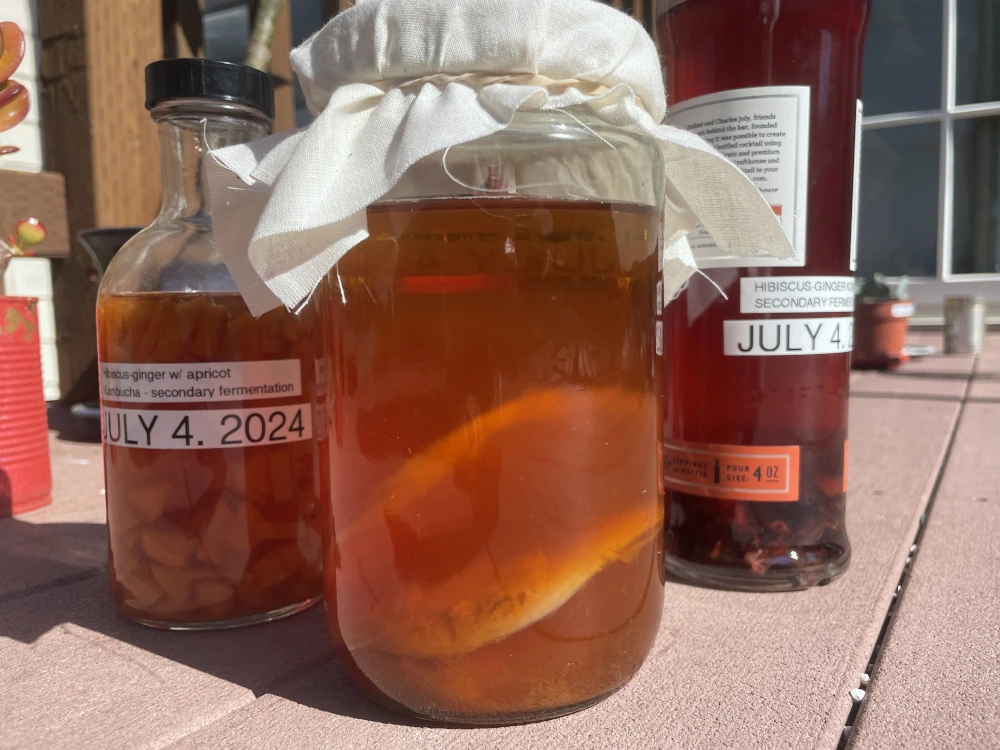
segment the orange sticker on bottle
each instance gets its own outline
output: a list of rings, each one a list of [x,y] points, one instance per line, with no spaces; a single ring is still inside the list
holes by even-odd
[[[710,498],[765,502],[790,502],[799,500],[799,446],[746,446],[664,441],[664,485],[670,489]]]

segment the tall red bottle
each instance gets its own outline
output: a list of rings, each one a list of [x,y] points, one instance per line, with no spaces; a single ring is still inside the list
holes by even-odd
[[[671,574],[698,583],[748,590],[788,590],[829,582],[846,568],[851,552],[845,528],[848,393],[853,324],[853,279],[861,112],[860,89],[863,44],[871,0],[660,0],[657,27],[667,75],[670,124],[696,131],[748,173],[768,200],[796,249],[796,259],[723,258],[707,233],[697,232],[690,237],[695,256],[708,278],[695,277],[681,298],[665,309],[666,358],[664,475],[669,504],[666,565]]]

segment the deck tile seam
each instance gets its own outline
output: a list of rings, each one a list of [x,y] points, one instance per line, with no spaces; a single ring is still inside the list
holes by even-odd
[[[918,556],[921,542],[928,526],[937,497],[948,466],[966,408],[970,402],[970,394],[978,366],[978,359],[973,365],[961,397],[931,489],[929,497],[923,510],[917,530],[911,543],[909,552],[868,661],[865,671],[860,678],[858,687],[850,691],[852,706],[845,723],[836,750],[849,750],[855,737],[855,730],[862,711],[867,704],[866,699],[877,673],[880,658],[886,642],[891,636],[893,618],[907,589],[911,573]]]

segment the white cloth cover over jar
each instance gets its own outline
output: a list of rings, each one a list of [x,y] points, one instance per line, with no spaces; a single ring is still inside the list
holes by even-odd
[[[657,50],[642,26],[629,16],[595,0],[365,0],[337,16],[290,55],[314,120],[307,128],[215,151],[208,171],[217,243],[251,311],[257,315],[282,304],[292,309],[308,296],[339,259],[367,236],[366,208],[387,194],[403,173],[418,160],[452,146],[485,137],[508,127],[517,110],[584,109],[611,125],[657,138],[667,174],[664,220],[664,275],[667,300],[679,291],[696,267],[685,237],[700,221],[723,251],[734,254],[763,252],[782,259],[794,252],[769,206],[748,177],[696,135],[664,125],[666,98]]]

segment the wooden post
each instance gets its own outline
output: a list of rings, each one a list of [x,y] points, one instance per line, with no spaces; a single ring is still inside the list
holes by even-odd
[[[65,174],[71,234],[88,227],[146,224],[154,217],[161,197],[156,129],[144,108],[144,65],[163,56],[160,0],[38,0],[38,19],[42,50],[41,66],[43,134],[47,169]]]
[[[161,0],[37,0],[37,20],[42,49],[40,71],[43,138],[46,169],[64,174],[70,239],[84,228],[147,225],[157,213],[161,191],[156,129],[144,107],[144,67],[163,55]],[[61,383],[64,393],[73,390],[93,362],[96,345],[94,314],[94,289],[82,282],[69,284],[55,296]],[[82,252],[74,240],[68,263]]]

